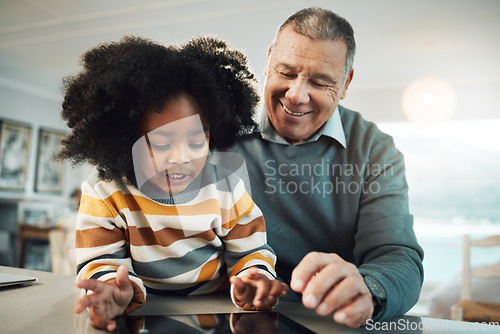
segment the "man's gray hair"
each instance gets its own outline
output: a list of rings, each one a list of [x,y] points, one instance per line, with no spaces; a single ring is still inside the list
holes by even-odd
[[[352,68],[356,47],[353,28],[348,21],[330,10],[320,8],[310,7],[299,11],[289,17],[280,27],[277,33],[274,45],[280,33],[285,27],[289,26],[297,33],[313,40],[333,40],[331,41],[341,40],[345,41],[347,45],[347,50],[346,61],[344,69],[345,73],[345,81]]]

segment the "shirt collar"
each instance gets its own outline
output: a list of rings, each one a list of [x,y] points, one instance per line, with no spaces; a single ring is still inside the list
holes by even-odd
[[[346,140],[344,131],[339,112],[338,107],[337,107],[332,115],[322,127],[308,140],[303,143],[305,143],[317,141],[322,135],[327,136],[338,141],[346,149]],[[287,141],[278,135],[272,125],[269,119],[265,106],[262,111],[260,126],[261,134],[262,138],[269,141],[281,144],[290,145]]]

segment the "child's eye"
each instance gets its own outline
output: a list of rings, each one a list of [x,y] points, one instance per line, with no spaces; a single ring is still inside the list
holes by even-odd
[[[151,147],[153,150],[162,151],[168,150],[170,148],[170,144],[157,144],[151,143]]]
[[[192,149],[197,150],[202,149],[205,145],[206,142],[202,142],[204,143],[193,144],[189,144],[189,147]]]

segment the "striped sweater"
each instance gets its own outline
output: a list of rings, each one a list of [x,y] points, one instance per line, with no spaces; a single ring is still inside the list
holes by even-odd
[[[96,279],[104,281],[115,278],[118,265],[125,264],[128,268],[130,278],[134,286],[134,297],[125,313],[130,313],[145,304],[146,293],[173,295],[190,295],[211,293],[228,287],[228,276],[243,276],[247,268],[255,266],[270,279],[275,279],[275,253],[266,243],[265,223],[261,212],[248,194],[242,181],[230,175],[221,179],[215,166],[207,163],[199,177],[191,183],[185,191],[168,199],[154,199],[124,182],[108,182],[102,180],[95,174],[82,184],[82,197],[76,230],[76,251],[78,279]]]

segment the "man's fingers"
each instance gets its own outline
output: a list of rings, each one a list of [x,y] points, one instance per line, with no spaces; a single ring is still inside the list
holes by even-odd
[[[319,304],[316,309],[317,313],[321,315],[325,315],[334,312],[342,307],[351,303],[355,300],[360,296],[364,294],[370,294],[366,287],[363,287],[364,281],[363,283],[362,278],[358,278],[357,276],[347,276],[338,284],[331,290],[327,294],[322,300]]]
[[[302,292],[311,278],[320,271],[327,265],[341,259],[338,255],[334,254],[323,253],[317,252],[310,252],[304,257],[292,272],[291,283],[290,285],[293,290],[297,292]]]
[[[342,323],[350,327],[355,328],[365,325],[367,321],[371,318],[374,310],[372,301],[371,294],[364,294],[355,299],[351,302],[336,311],[333,316],[334,320],[338,323]]]
[[[351,287],[352,283],[346,285],[345,279],[349,278],[347,282],[348,284],[351,276],[353,276],[362,280],[357,269],[353,264],[346,262],[335,262],[326,266],[316,275],[309,281],[303,292],[303,304],[309,308],[316,308],[328,294],[331,299],[337,300],[340,296],[337,294],[342,293],[348,296],[339,300],[337,307],[341,305],[349,298],[356,296],[359,292],[360,286]],[[337,285],[344,283],[345,289],[337,288]],[[357,285],[355,280],[355,285]]]
[[[350,327],[356,328],[366,323],[367,320],[371,318],[373,311],[373,304],[371,299],[371,295],[363,279],[355,265],[345,261],[336,254],[313,253],[306,255],[293,272],[291,284],[292,289],[303,293],[303,303],[305,307],[316,309],[317,314],[324,315],[334,312],[334,321],[345,324]]]

